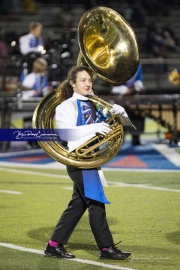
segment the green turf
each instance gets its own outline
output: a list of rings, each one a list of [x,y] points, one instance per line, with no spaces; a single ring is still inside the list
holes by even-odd
[[[133,187],[119,187],[111,185],[105,189],[106,194],[111,203],[106,207],[108,220],[115,242],[124,241],[117,246],[123,250],[132,251],[132,256],[125,261],[102,261],[98,259],[98,250],[89,226],[87,211],[84,215],[71,237],[67,247],[69,251],[75,254],[77,258],[86,259],[122,267],[126,267],[135,269],[160,270],[169,270],[180,269],[180,245],[179,217],[180,195],[178,192],[164,191]],[[21,191],[23,195],[13,195],[1,193],[0,228],[1,226],[0,242],[8,243],[34,249],[43,250],[61,213],[65,208],[71,196],[71,190],[65,188],[72,187],[71,180],[63,177],[57,178],[52,176],[66,174],[65,170],[55,170],[43,169],[43,174],[46,173],[53,175],[49,176],[33,175],[15,172],[11,172],[5,170],[0,172],[0,190],[8,190]],[[4,247],[0,247],[1,256],[0,265],[0,269],[4,270],[19,269],[35,270],[80,269],[110,269],[71,261],[46,258],[44,256],[10,249]],[[106,177],[109,182],[120,182],[132,184],[143,184],[172,189],[180,189],[180,173],[167,172],[140,172],[104,171]],[[40,169],[18,168],[18,170],[24,170],[38,172],[42,172]]]

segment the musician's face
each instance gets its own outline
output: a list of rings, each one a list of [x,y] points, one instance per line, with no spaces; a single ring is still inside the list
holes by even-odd
[[[76,82],[74,83],[72,82],[71,84],[73,88],[74,92],[79,94],[85,96],[89,95],[92,90],[92,79],[89,74],[85,71],[81,71],[77,73],[77,75]]]
[[[38,27],[34,28],[31,32],[35,37],[39,37],[41,35],[42,31],[42,27],[40,26],[36,26]]]

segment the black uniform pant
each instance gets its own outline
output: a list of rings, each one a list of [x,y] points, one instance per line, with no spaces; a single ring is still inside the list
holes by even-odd
[[[107,221],[106,217],[105,204],[89,199],[84,196],[84,188],[82,174],[82,170],[78,168],[71,166],[67,166],[67,171],[70,177],[74,183],[73,189],[73,193],[72,198],[68,205],[67,209],[62,214],[56,226],[52,235],[51,240],[55,241],[62,244],[66,244],[77,224],[83,215],[87,208],[88,209],[89,215],[89,223],[99,249],[110,246],[114,244],[113,240]]]

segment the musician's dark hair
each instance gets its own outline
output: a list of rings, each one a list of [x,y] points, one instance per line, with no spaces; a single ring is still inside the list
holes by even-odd
[[[61,93],[61,97],[65,100],[71,97],[72,97],[73,93],[74,93],[73,88],[70,82],[75,83],[77,78],[77,73],[82,72],[80,71],[85,71],[89,74],[92,79],[93,77],[93,73],[91,69],[89,67],[85,66],[73,66],[69,71],[66,80],[65,80],[59,85],[58,89]]]

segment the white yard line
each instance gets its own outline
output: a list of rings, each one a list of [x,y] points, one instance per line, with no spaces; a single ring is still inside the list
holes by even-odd
[[[16,191],[8,190],[0,190],[0,193],[4,193],[16,195],[20,195],[24,193]]]
[[[158,190],[163,191],[176,192],[180,192],[180,190],[178,189],[172,189],[160,187],[150,186],[152,185],[136,184],[128,184],[120,182],[111,182],[112,181],[108,182],[108,184],[113,186],[112,187],[114,186],[115,187],[131,187],[142,188],[147,189]]]
[[[176,152],[173,148],[168,147],[167,145],[159,144],[153,144],[153,147],[164,156],[171,162],[176,166],[180,167],[180,154]]]
[[[46,164],[34,164],[18,162],[12,162],[4,161],[0,161],[0,165],[2,166],[13,167],[23,167],[34,168],[38,168],[55,169],[66,169],[66,166],[58,162],[54,161],[51,162]]]
[[[102,263],[96,262],[91,260],[87,260],[83,259],[76,258],[71,260],[71,262],[77,262],[85,264],[93,265],[102,267],[107,268],[123,270],[135,270],[137,269],[124,267],[113,265]],[[4,243],[0,242],[0,246],[4,247],[21,251],[25,252],[29,252],[31,253],[43,255],[44,253],[43,251],[29,248],[27,248],[15,245],[7,243]]]
[[[137,168],[139,169],[133,168],[117,168],[103,167],[103,169],[102,167],[103,171],[116,171],[131,172],[148,172],[159,173],[157,172],[161,173],[163,172],[170,173],[174,172],[176,173],[180,173],[180,170],[179,169],[175,170],[177,169],[146,169],[142,168],[142,169]]]
[[[38,172],[28,171],[15,169],[1,168],[0,167],[0,171],[10,172],[19,173],[31,175],[36,175],[55,178],[70,178],[66,175],[56,174],[44,173]]]
[[[148,185],[138,184],[128,184],[120,182],[116,182],[110,181],[108,179],[108,184],[113,186],[116,187],[132,187],[139,188],[150,189],[163,191],[176,192],[180,192],[180,190],[178,189],[174,189],[159,187],[152,186]],[[1,168],[0,167],[0,171],[10,172],[17,173],[28,174],[33,175],[37,175],[46,177],[57,178],[69,178],[69,176],[65,175],[45,173],[37,172],[27,171],[15,169]]]

